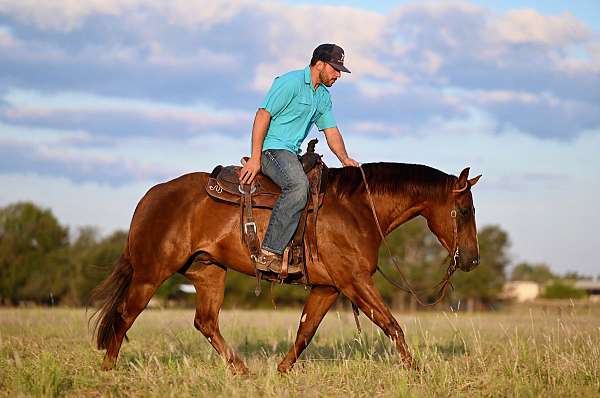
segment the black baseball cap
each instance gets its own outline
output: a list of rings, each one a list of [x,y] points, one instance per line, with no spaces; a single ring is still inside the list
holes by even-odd
[[[320,60],[329,64],[337,70],[349,73],[351,73],[349,69],[344,66],[344,50],[340,47],[334,44],[322,44],[315,48],[313,55],[313,60]]]

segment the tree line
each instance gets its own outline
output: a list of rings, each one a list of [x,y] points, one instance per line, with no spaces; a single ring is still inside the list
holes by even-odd
[[[91,292],[110,272],[114,263],[124,249],[127,236],[127,231],[117,231],[103,238],[95,227],[83,227],[72,233],[50,211],[30,202],[19,202],[0,208],[0,305],[16,305],[26,303],[78,306],[86,305]],[[508,252],[510,246],[509,235],[496,224],[480,228],[478,235],[481,263],[474,271],[468,273],[457,271],[452,278],[453,290],[445,297],[444,305],[450,304],[458,310],[462,302],[470,309],[493,306],[502,290],[510,260]],[[448,259],[447,254],[421,218],[417,218],[394,231],[388,238],[392,254],[401,265],[402,271],[423,300],[433,300],[437,295],[437,290],[432,288],[444,277]],[[308,292],[303,286],[269,286],[266,281],[261,297],[254,297],[255,279],[230,270],[227,277],[225,305],[231,307],[255,307],[276,305],[292,305],[302,303]],[[195,296],[181,291],[180,286],[188,281],[177,273],[163,284],[155,296],[163,302],[193,305]],[[377,273],[375,281],[386,301],[396,308],[416,308],[415,298],[393,287]],[[545,282],[556,277],[547,265],[522,263],[513,268],[512,278]],[[387,274],[400,279],[386,250],[380,250],[379,264]]]

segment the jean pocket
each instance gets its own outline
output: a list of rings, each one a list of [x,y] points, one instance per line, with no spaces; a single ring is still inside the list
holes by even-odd
[[[264,174],[265,169],[269,167],[272,163],[273,157],[272,153],[268,150],[262,152],[261,157],[261,171]]]
[[[269,163],[268,167],[270,171],[279,177],[272,176],[271,178],[275,180],[290,181],[290,176],[289,172],[290,164],[290,157],[294,155],[289,151],[281,149],[274,150],[269,150],[265,151],[266,155],[269,159]]]

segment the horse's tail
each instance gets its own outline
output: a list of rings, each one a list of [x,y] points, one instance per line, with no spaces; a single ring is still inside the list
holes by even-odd
[[[93,325],[93,331],[96,337],[96,341],[98,349],[107,349],[110,341],[112,341],[115,335],[116,324],[120,321],[129,287],[131,283],[133,274],[133,268],[129,256],[129,249],[127,245],[123,253],[117,261],[111,274],[99,285],[93,290],[90,300],[91,303],[100,303],[99,307],[89,320],[95,319]]]

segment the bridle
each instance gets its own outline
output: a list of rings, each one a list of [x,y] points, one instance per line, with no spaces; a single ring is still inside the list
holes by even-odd
[[[458,267],[458,261],[460,254],[458,243],[458,228],[456,203],[450,213],[453,223],[453,240],[452,261],[448,267],[444,277],[441,281],[432,288],[433,289],[440,287],[437,298],[432,303],[426,303],[421,300],[413,288],[409,284],[396,259],[393,255],[381,228],[375,209],[374,203],[372,197],[363,168],[360,164],[359,166],[368,196],[373,216],[379,233],[390,258],[401,277],[401,284],[394,280],[385,273],[383,271],[377,263],[376,268],[389,283],[398,288],[414,296],[416,301],[423,306],[433,306],[441,302],[445,296],[448,286],[454,287],[450,281],[451,277]]]

